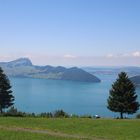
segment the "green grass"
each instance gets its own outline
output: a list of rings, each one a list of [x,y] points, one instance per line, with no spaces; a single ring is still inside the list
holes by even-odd
[[[139,140],[140,138],[140,120],[133,119],[127,120],[104,119],[83,119],[79,118],[59,119],[36,118],[16,118],[4,117],[0,117],[0,126],[11,127],[29,128],[41,130],[47,130],[55,132],[59,132],[68,134],[72,134],[87,137],[99,138],[103,138],[113,140]],[[18,132],[17,136],[18,138],[18,134],[21,136],[29,138],[30,136],[34,137],[36,136],[40,140],[41,140],[46,137],[47,140],[50,139],[50,140],[57,139],[61,139],[62,140],[67,138],[56,138],[52,136],[48,136],[43,134],[37,134],[24,132]],[[0,140],[6,140],[8,139],[2,139],[3,136],[0,130]],[[9,131],[7,133],[9,138],[11,134],[14,137],[14,134]],[[13,139],[11,138],[7,140],[15,140]],[[2,130],[5,131],[7,130]]]
[[[54,136],[50,136],[45,134],[41,134],[26,132],[22,132],[18,131],[20,132],[9,131],[1,129],[0,130],[0,140],[63,140],[61,139],[66,140],[76,140],[78,139],[66,138],[58,137]]]

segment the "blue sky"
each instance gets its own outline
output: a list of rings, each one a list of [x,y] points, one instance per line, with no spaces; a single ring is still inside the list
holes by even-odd
[[[7,61],[21,57],[28,57],[32,60],[34,64],[44,65],[46,64],[70,66],[68,65],[87,66],[108,66],[129,65],[140,66],[140,1],[138,0],[19,0],[0,0],[0,61]]]

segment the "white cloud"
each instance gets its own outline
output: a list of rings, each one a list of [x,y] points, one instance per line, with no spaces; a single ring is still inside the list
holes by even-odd
[[[76,56],[70,54],[66,54],[65,53],[64,58],[76,58]]]
[[[110,58],[114,57],[114,55],[113,54],[109,54],[105,57]]]
[[[0,56],[0,59],[5,59],[10,58],[10,56]]]
[[[133,57],[140,57],[140,52],[138,51],[134,52],[132,54]]]
[[[140,51],[136,51],[136,52],[125,53],[119,54],[111,54],[111,53],[106,55],[107,58],[122,58],[135,57],[140,57]]]
[[[14,56],[6,55],[0,55],[0,61],[7,61],[14,60],[16,58]]]

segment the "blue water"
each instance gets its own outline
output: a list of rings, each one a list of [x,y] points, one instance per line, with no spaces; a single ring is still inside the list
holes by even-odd
[[[112,112],[111,112],[106,108],[107,104],[107,99],[109,95],[109,90],[111,87],[112,82],[116,79],[116,75],[105,75],[99,74],[101,75],[97,75],[102,81],[101,83],[97,83],[75,82],[70,81],[50,80],[44,79],[22,78],[10,78],[12,86],[14,97],[15,95],[15,107],[16,107],[21,111],[28,112],[32,113],[33,112],[37,113],[54,111],[58,109],[62,109],[70,114],[77,114],[81,115],[85,114],[89,114],[93,115],[97,114],[103,117],[115,117],[118,115]],[[140,100],[140,89],[137,89],[137,93],[139,96],[139,102]]]

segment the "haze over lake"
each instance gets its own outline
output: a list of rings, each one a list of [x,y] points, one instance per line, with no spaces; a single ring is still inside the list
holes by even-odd
[[[97,114],[104,117],[116,117],[119,115],[112,112],[111,112],[106,108],[108,95],[109,95],[109,90],[111,87],[113,80],[114,82],[118,74],[99,74],[95,76],[97,76],[103,81],[100,83],[75,82],[70,81],[50,80],[45,79],[23,78],[10,78],[12,86],[13,86],[13,93],[15,97],[15,105],[20,111],[31,112],[39,113],[44,112],[54,111],[58,109],[62,109],[70,114],[80,114],[78,115],[89,114],[93,115]],[[138,99],[140,102],[140,88],[137,88],[137,93],[139,97]]]

